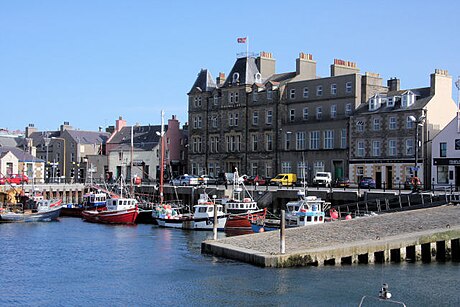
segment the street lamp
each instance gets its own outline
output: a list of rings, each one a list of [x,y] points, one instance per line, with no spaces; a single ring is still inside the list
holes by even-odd
[[[423,126],[426,116],[424,115],[422,115],[417,118],[416,117],[411,115],[410,117],[409,115],[409,120],[415,123],[415,131],[416,129],[415,138],[415,154],[414,173],[414,177],[417,177],[418,167],[418,155],[419,141],[418,126]]]
[[[64,138],[58,137],[51,137],[51,139],[55,139],[62,140],[63,142],[64,149],[63,150],[63,170],[64,182],[65,184],[66,172],[66,140]]]

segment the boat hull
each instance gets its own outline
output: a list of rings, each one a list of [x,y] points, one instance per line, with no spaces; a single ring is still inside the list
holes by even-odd
[[[25,213],[17,213],[11,212],[0,214],[0,222],[48,222],[52,221],[57,220],[59,216],[61,211],[61,207],[58,207],[45,212]]]
[[[137,207],[130,209],[125,210],[105,211],[82,211],[82,218],[87,221],[90,222],[108,224],[134,224],[138,215],[138,211]]]
[[[258,220],[264,220],[266,215],[266,211],[267,210],[263,209],[262,210],[254,212],[244,214],[240,214],[236,215],[230,214],[225,225],[225,229],[228,230],[250,230],[252,229],[251,222],[255,222]]]
[[[195,218],[187,217],[185,218],[175,218],[171,219],[161,218],[156,218],[157,223],[161,227],[168,228],[172,228],[194,230],[213,230],[214,226],[214,217],[204,218]],[[223,231],[225,227],[227,220],[227,216],[223,215],[218,217],[218,224],[217,228],[219,231]]]

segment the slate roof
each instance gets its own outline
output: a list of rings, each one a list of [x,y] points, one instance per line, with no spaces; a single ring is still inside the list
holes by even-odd
[[[20,141],[18,137],[12,137],[0,136],[0,146],[4,146],[15,147],[19,145]]]
[[[30,134],[29,138],[31,138],[33,143],[33,146],[38,147],[42,146],[41,145],[45,146],[45,138],[59,137],[60,136],[60,132],[58,131],[42,131],[38,132],[34,132]]]
[[[155,148],[158,144],[160,140],[159,136],[156,132],[160,133],[161,129],[161,125],[151,125],[149,126],[134,126],[133,132],[134,136],[133,142],[134,150],[149,151]],[[113,137],[108,143],[112,145],[111,150],[130,150],[131,146],[131,126],[127,126],[122,128],[119,132],[114,135]],[[164,127],[166,133],[168,127],[166,124]]]
[[[4,156],[7,152],[10,152],[17,157],[20,162],[44,162],[44,160],[38,159],[32,155],[27,152],[24,151],[19,148],[15,147],[9,147],[3,146],[1,147],[0,148],[0,156]]]
[[[234,73],[239,73],[239,85],[248,84],[252,85],[256,81],[255,76],[259,71],[256,64],[256,59],[253,57],[243,57],[237,59],[234,65],[223,86],[225,87],[233,84],[233,77]]]
[[[410,106],[405,108],[401,107],[401,102],[396,102],[393,107],[387,107],[386,103],[382,103],[382,106],[376,110],[372,111],[369,111],[369,102],[363,103],[355,110],[355,115],[366,114],[374,114],[399,111],[419,110],[425,107],[429,102],[433,96],[430,96],[430,87],[426,88],[412,89],[401,90],[389,92],[387,94],[383,93],[379,93],[381,97],[386,97],[399,96],[408,91],[412,91],[416,96],[416,101]]]
[[[105,144],[110,136],[110,134],[105,132],[88,131],[72,130],[65,130],[77,143],[82,144]]]
[[[206,69],[201,69],[200,73],[198,75],[196,80],[191,89],[189,93],[193,92],[197,88],[203,92],[208,92],[213,90],[217,87],[215,82],[210,72]]]

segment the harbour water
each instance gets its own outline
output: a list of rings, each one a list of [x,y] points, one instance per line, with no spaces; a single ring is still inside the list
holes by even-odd
[[[201,254],[200,245],[203,240],[212,237],[212,232],[199,232],[170,229],[161,229],[151,225],[115,226],[87,223],[77,218],[61,218],[59,222],[15,224],[0,224],[0,283],[1,287],[0,306],[224,306],[357,306],[363,295],[376,296],[383,282],[388,283],[394,299],[405,302],[407,306],[460,306],[460,293],[458,286],[460,279],[460,264],[451,262],[426,264],[416,263],[313,267],[282,269],[268,269]]]

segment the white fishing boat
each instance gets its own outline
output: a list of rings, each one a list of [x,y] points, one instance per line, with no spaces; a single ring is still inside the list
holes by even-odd
[[[252,196],[246,188],[242,180],[238,175],[237,169],[234,174],[232,193],[231,198],[222,198],[221,202],[224,207],[224,211],[229,214],[225,227],[226,230],[252,230],[251,226],[251,222],[254,222],[258,220],[265,220],[266,210],[259,208],[256,201],[252,197]]]
[[[62,199],[53,199],[49,200],[41,199],[36,204],[36,209],[28,210],[23,210],[22,204],[17,204],[5,206],[0,208],[0,222],[47,222],[55,220],[59,217],[62,206]]]
[[[320,224],[324,223],[325,219],[325,201],[320,199],[315,196],[305,196],[305,192],[299,191],[298,193],[299,199],[295,201],[291,201],[286,204],[286,227],[301,227]]]
[[[197,205],[195,205],[193,213],[180,213],[177,209],[170,206],[166,206],[165,210],[160,212],[158,217],[154,217],[160,227],[185,229],[194,230],[213,230],[214,226],[214,208],[216,208],[218,221],[217,230],[224,230],[225,224],[227,221],[227,214],[224,213],[222,204],[216,204],[209,199],[208,195],[204,193],[200,195]]]

